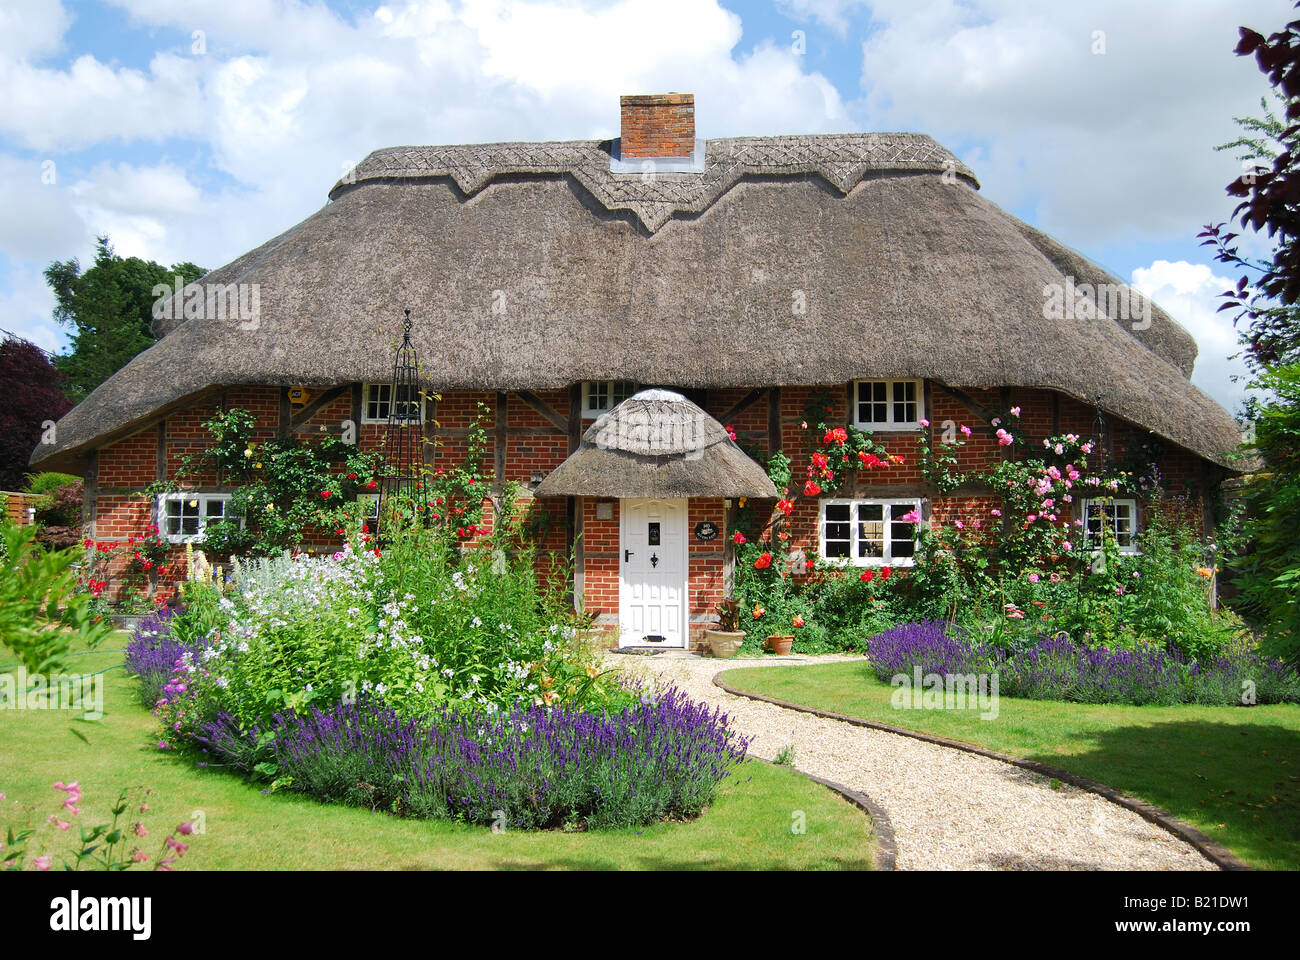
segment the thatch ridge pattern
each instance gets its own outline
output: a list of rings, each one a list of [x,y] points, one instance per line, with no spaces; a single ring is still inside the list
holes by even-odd
[[[448,146],[405,146],[374,151],[330,190],[331,200],[353,185],[370,180],[412,179],[450,177],[463,193],[472,196],[500,177],[511,175],[571,175],[609,211],[632,211],[651,234],[657,231],[677,213],[700,214],[745,176],[817,174],[845,194],[869,173],[883,171],[948,172],[978,186],[976,176],[965,164],[927,135],[912,133],[876,133],[730,138],[707,141],[705,169],[702,173],[611,173],[607,141],[518,142]]]

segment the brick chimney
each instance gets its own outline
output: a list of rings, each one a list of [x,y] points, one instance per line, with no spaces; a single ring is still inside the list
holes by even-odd
[[[695,144],[694,95],[687,93],[670,93],[655,95],[630,95],[620,97],[621,121],[620,155],[623,161],[638,158],[688,158],[692,156]]]

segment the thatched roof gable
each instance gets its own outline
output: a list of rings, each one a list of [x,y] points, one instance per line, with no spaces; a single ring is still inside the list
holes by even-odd
[[[698,406],[675,391],[652,389],[638,392],[598,418],[586,432],[577,450],[543,480],[534,493],[539,497],[580,496],[657,498],[722,497],[776,498],[778,492],[762,468],[731,440],[724,427]]]
[[[159,410],[215,385],[269,384],[315,386],[387,379],[405,305],[413,308],[413,336],[430,386],[440,390],[554,390],[582,380],[620,379],[693,388],[833,384],[860,378],[928,377],[956,387],[1045,386],[1090,403],[1101,394],[1106,409],[1218,463],[1239,441],[1232,418],[1186,379],[1196,349],[1190,336],[1159,310],[1145,332],[1122,320],[1053,320],[1044,318],[1044,286],[1063,283],[1071,270],[1120,283],[981,197],[970,174],[931,139],[914,135],[768,137],[709,142],[705,173],[643,176],[609,173],[606,144],[519,144],[379,151],[359,166],[355,182],[336,186],[329,204],[298,225],[205,278],[203,282],[258,284],[261,310],[256,326],[211,317],[162,323],[163,340],[133,360],[60,421],[55,446],[38,448],[32,463],[71,465],[78,454],[150,421]]]

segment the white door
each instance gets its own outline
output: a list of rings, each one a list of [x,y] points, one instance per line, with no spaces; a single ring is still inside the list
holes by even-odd
[[[650,645],[672,647],[687,646],[688,576],[687,500],[623,499],[620,512],[620,646]]]

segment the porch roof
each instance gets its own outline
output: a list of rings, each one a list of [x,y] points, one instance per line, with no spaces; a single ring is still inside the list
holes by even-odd
[[[720,423],[679,393],[662,389],[642,390],[598,418],[584,435],[578,449],[544,479],[535,491],[535,496],[585,496],[635,498],[745,497],[777,498],[777,491],[762,467],[741,450]]]

